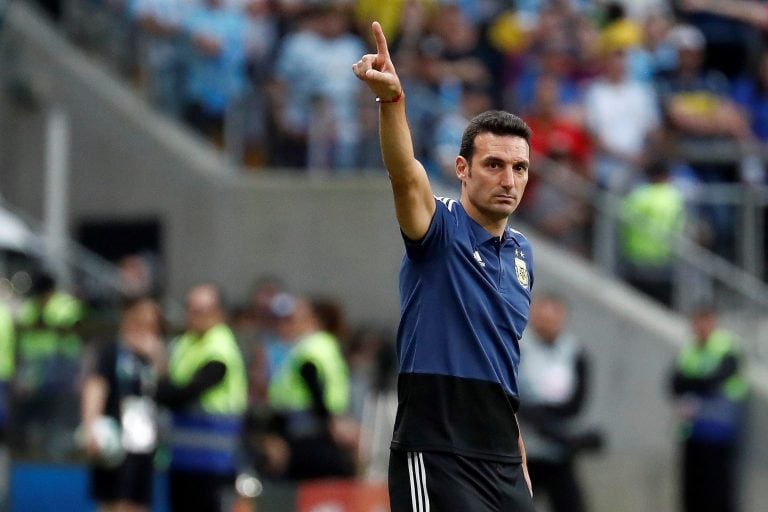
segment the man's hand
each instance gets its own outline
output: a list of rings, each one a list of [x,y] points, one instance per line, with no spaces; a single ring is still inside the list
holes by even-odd
[[[376,42],[377,54],[366,54],[361,59],[353,65],[353,71],[358,78],[365,82],[374,94],[384,102],[388,102],[402,95],[402,87],[389,54],[387,42],[380,24],[376,20],[372,24],[372,31]]]

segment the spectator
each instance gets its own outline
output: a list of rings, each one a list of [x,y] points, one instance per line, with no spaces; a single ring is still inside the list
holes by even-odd
[[[682,0],[680,3],[682,10],[691,13],[707,13],[751,24],[764,30],[768,30],[768,11],[765,7],[764,3],[747,0],[720,0],[716,2],[709,0]]]
[[[624,42],[605,40],[602,50],[602,74],[586,88],[584,103],[586,126],[592,135],[595,146],[595,171],[597,185],[618,193],[625,193],[638,177],[649,140],[660,127],[657,99],[654,90],[646,85],[631,79],[627,72],[627,49]]]
[[[193,6],[192,0],[138,0],[130,4],[130,15],[136,24],[138,61],[142,80],[150,103],[160,110],[174,117],[179,117],[182,112],[181,96],[178,91],[182,89],[184,73],[182,54],[182,25]]]
[[[731,80],[744,71],[753,49],[761,45],[757,28],[765,27],[764,20],[768,19],[765,14],[760,12],[765,10],[764,2],[725,0],[710,1],[706,0],[682,0],[675,3],[677,17],[683,22],[700,30],[706,41],[705,67],[722,73]]]
[[[563,114],[559,100],[559,85],[555,77],[542,77],[537,84],[535,100],[530,115],[524,119],[533,132],[531,147],[533,157],[538,163],[538,171],[530,175],[520,213],[522,218],[553,239],[582,254],[587,254],[591,213],[588,206],[585,189],[591,181],[591,168],[592,146],[587,133],[577,124]]]
[[[672,280],[676,257],[674,250],[677,237],[682,235],[685,227],[685,206],[683,196],[669,180],[669,170],[666,162],[655,161],[647,165],[645,170],[648,183],[635,187],[623,201],[621,207],[622,226],[621,231],[622,250],[621,257],[621,272],[627,281],[641,291],[668,306],[672,305]]]
[[[734,182],[739,180],[738,157],[731,163],[710,163],[710,159],[701,155],[707,148],[717,144],[731,144],[737,151],[742,145],[751,143],[752,137],[748,119],[730,98],[730,85],[726,77],[721,73],[703,68],[705,40],[701,32],[693,26],[680,25],[672,29],[669,36],[678,53],[678,63],[676,69],[669,75],[661,77],[658,82],[662,110],[671,136],[687,150],[686,157],[697,179],[704,184]],[[715,204],[702,207],[700,215],[710,224],[713,235],[710,247],[720,255],[731,258],[734,253],[734,208],[728,205]],[[691,160],[698,155],[698,161]]]
[[[754,147],[746,147],[740,165],[741,180],[745,183],[752,184],[766,183],[766,169],[759,153],[760,145],[768,142],[768,51],[764,50],[760,54],[753,72],[744,74],[735,81],[732,94],[734,100],[742,109],[749,118],[750,126],[755,143]]]
[[[244,126],[236,127],[244,133],[245,163],[256,166],[266,165],[270,140],[267,125],[269,106],[265,92],[272,72],[274,57],[278,42],[278,20],[268,0],[247,0],[244,7],[246,18],[245,49],[245,62],[248,81],[248,92],[245,96],[239,118]]]
[[[187,331],[174,341],[171,350],[167,376],[159,381],[157,396],[159,402],[172,410],[173,424],[171,435],[171,459],[168,473],[170,512],[224,512],[227,498],[234,499],[235,477],[242,464],[239,442],[242,419],[247,405],[247,379],[243,360],[233,333],[225,322],[220,292],[214,285],[204,284],[193,287],[187,294]]]
[[[538,80],[534,94],[534,100],[529,109],[529,113],[524,119],[534,132],[532,143],[532,151],[536,158],[546,158],[565,159],[574,172],[586,178],[591,180],[592,152],[593,148],[589,137],[580,124],[576,123],[567,113],[565,105],[561,101],[560,83],[556,76],[545,75]],[[526,193],[535,195],[536,179],[533,184],[529,181]]]
[[[164,361],[161,314],[158,305],[151,299],[135,298],[123,305],[118,336],[100,350],[96,366],[86,379],[82,390],[81,405],[83,445],[90,460],[90,493],[101,511],[149,511],[153,494],[154,467],[153,462],[157,439],[157,418],[154,398],[158,370]],[[117,437],[110,442],[104,429],[110,424],[115,426],[112,435]]]
[[[582,117],[581,109],[582,93],[581,86],[574,77],[572,67],[575,57],[571,52],[571,48],[555,41],[545,42],[541,48],[535,49],[530,53],[515,87],[514,104],[515,110],[522,112],[527,117],[531,115],[530,108],[534,103],[538,82],[546,77],[557,81],[559,97],[558,102],[561,106],[561,112],[575,122],[580,122]]]
[[[491,91],[496,91],[495,77],[490,70],[497,67],[496,53],[486,42],[479,30],[464,17],[459,6],[453,3],[446,3],[440,6],[431,23],[431,35],[427,36],[434,38],[433,42],[441,62],[439,70],[440,74],[440,90],[444,108],[456,108],[461,89],[461,84],[470,84],[474,86],[487,87]]]
[[[60,460],[73,450],[70,434],[77,425],[77,392],[82,346],[82,339],[79,331],[84,314],[81,302],[71,294],[57,289],[53,277],[43,272],[34,277],[29,299],[23,303],[17,318],[17,365],[12,387],[13,424],[11,429],[13,446],[26,456],[45,455]]]
[[[579,344],[575,336],[566,329],[568,306],[563,298],[552,292],[543,292],[534,299],[531,309],[530,326],[521,344],[520,388],[521,404],[519,415],[522,430],[525,434],[528,464],[533,486],[548,497],[552,512],[581,512],[586,510],[584,495],[576,475],[575,457],[581,449],[599,447],[600,437],[595,431],[579,430],[575,424],[583,412],[588,393],[589,369],[587,353]]]
[[[678,25],[670,31],[669,38],[677,50],[678,61],[676,69],[670,74],[659,78],[660,99],[664,113],[671,129],[682,139],[690,138],[701,140],[716,138],[726,138],[738,140],[749,139],[749,126],[743,115],[729,98],[729,81],[720,73],[703,68],[703,54],[706,42],[702,33],[692,26]],[[700,173],[705,181],[711,173],[719,181],[728,181],[729,177],[724,170],[716,174],[705,169],[700,169]]]
[[[246,19],[243,12],[226,7],[222,0],[205,0],[201,5],[192,9],[184,24],[185,34],[188,40],[187,56],[188,62],[184,93],[184,118],[187,123],[219,146],[224,146],[225,142],[224,124],[228,109],[242,96],[246,83],[245,67],[246,49]]]
[[[742,436],[742,426],[748,383],[743,374],[736,338],[733,334],[719,327],[716,311],[711,304],[697,306],[691,313],[690,322],[693,338],[681,351],[674,368],[671,381],[671,390],[680,424],[679,437],[681,453],[681,505],[684,512],[730,512],[738,510],[738,473],[736,455]]]
[[[362,40],[351,33],[346,11],[332,4],[319,4],[307,8],[299,29],[285,36],[280,44],[275,65],[275,81],[273,89],[274,116],[277,126],[277,144],[274,165],[306,168],[310,163],[310,151],[313,156],[312,166],[348,170],[355,167],[359,136],[357,101],[360,88],[356,80],[346,72],[349,62],[365,50]],[[324,59],[317,59],[316,55],[323,55]]]
[[[642,24],[642,39],[640,45],[628,47],[628,72],[632,79],[648,84],[652,84],[658,75],[669,72],[675,67],[677,59],[676,50],[666,38],[673,21],[665,9],[658,8],[650,11],[644,16]]]
[[[274,459],[275,450],[270,448],[272,467],[280,477],[292,480],[300,480],[330,477],[352,477],[355,472],[354,453],[357,442],[356,423],[344,417],[349,406],[349,370],[343,358],[338,337],[342,319],[337,305],[325,301],[297,299],[293,315],[300,326],[300,335],[284,363],[270,384],[269,399],[278,416],[278,434],[283,441],[271,438],[272,446],[280,446],[280,460]]]
[[[601,41],[601,45],[604,50],[608,47],[610,49],[619,48],[626,49],[639,46],[643,38],[642,27],[633,19],[627,16],[624,4],[614,1],[608,1],[604,7],[603,20],[604,25],[600,35]]]
[[[736,79],[733,86],[733,97],[735,101],[743,110],[750,119],[750,124],[753,136],[761,143],[768,143],[768,50],[764,50],[759,56],[756,66],[750,73],[745,73]],[[768,8],[765,9],[768,16]]]

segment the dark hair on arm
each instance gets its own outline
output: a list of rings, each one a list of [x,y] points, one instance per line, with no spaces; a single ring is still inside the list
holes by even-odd
[[[459,155],[471,162],[474,151],[474,142],[476,137],[483,133],[491,133],[497,135],[507,135],[516,136],[522,138],[530,145],[532,131],[520,117],[505,111],[491,110],[482,113],[476,116],[470,121],[463,134]]]

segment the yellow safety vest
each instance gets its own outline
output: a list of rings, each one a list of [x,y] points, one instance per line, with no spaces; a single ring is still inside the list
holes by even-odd
[[[693,417],[682,425],[682,438],[687,439],[699,439],[712,441],[731,440],[738,434],[743,414],[743,403],[749,391],[748,380],[738,372],[725,380],[719,389],[712,393],[697,395],[698,406]],[[691,343],[682,350],[678,362],[678,369],[683,376],[691,378],[703,378],[713,373],[720,365],[726,356],[735,355],[734,336],[725,330],[718,329],[712,332],[703,346]]]
[[[4,305],[0,305],[0,382],[8,382],[13,376],[15,365],[15,331],[13,319],[10,311]]]
[[[312,404],[310,393],[300,373],[302,366],[309,361],[318,369],[318,375],[323,391],[323,397],[326,408],[332,413],[339,414],[346,411],[349,403],[349,375],[348,368],[339,348],[336,338],[328,332],[316,332],[304,337],[291,350],[284,364],[280,369],[270,385],[268,393],[270,406],[288,411],[305,411],[310,409]]]
[[[171,469],[230,475],[236,470],[236,459],[243,414],[247,406],[247,380],[244,362],[235,338],[231,330],[224,323],[213,327],[201,336],[188,332],[174,342],[169,363],[169,378],[173,384],[181,387],[187,385],[198,370],[210,362],[215,361],[223,363],[226,367],[226,373],[221,382],[204,392],[195,406],[186,410],[174,411],[171,441]]]
[[[622,219],[624,223],[622,231],[623,250],[625,258],[633,263],[641,265],[665,265],[671,262],[673,238],[682,233],[685,219],[684,200],[680,192],[668,183],[658,183],[640,186],[629,194],[622,204]]]

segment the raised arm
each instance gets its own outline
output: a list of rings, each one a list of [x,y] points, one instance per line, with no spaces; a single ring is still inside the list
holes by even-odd
[[[426,171],[420,162],[415,158],[410,130],[406,119],[405,102],[405,95],[390,56],[385,36],[379,23],[373,21],[372,28],[377,47],[377,54],[365,54],[353,67],[354,74],[364,82],[376,96],[380,104],[379,111],[380,141],[384,163],[390,178],[394,197],[397,220],[405,236],[413,240],[418,240],[426,234],[435,210],[435,203]]]
[[[752,24],[764,30],[768,30],[768,7],[762,2],[754,2],[746,0],[682,0],[680,4],[683,9],[692,12],[706,12]]]

